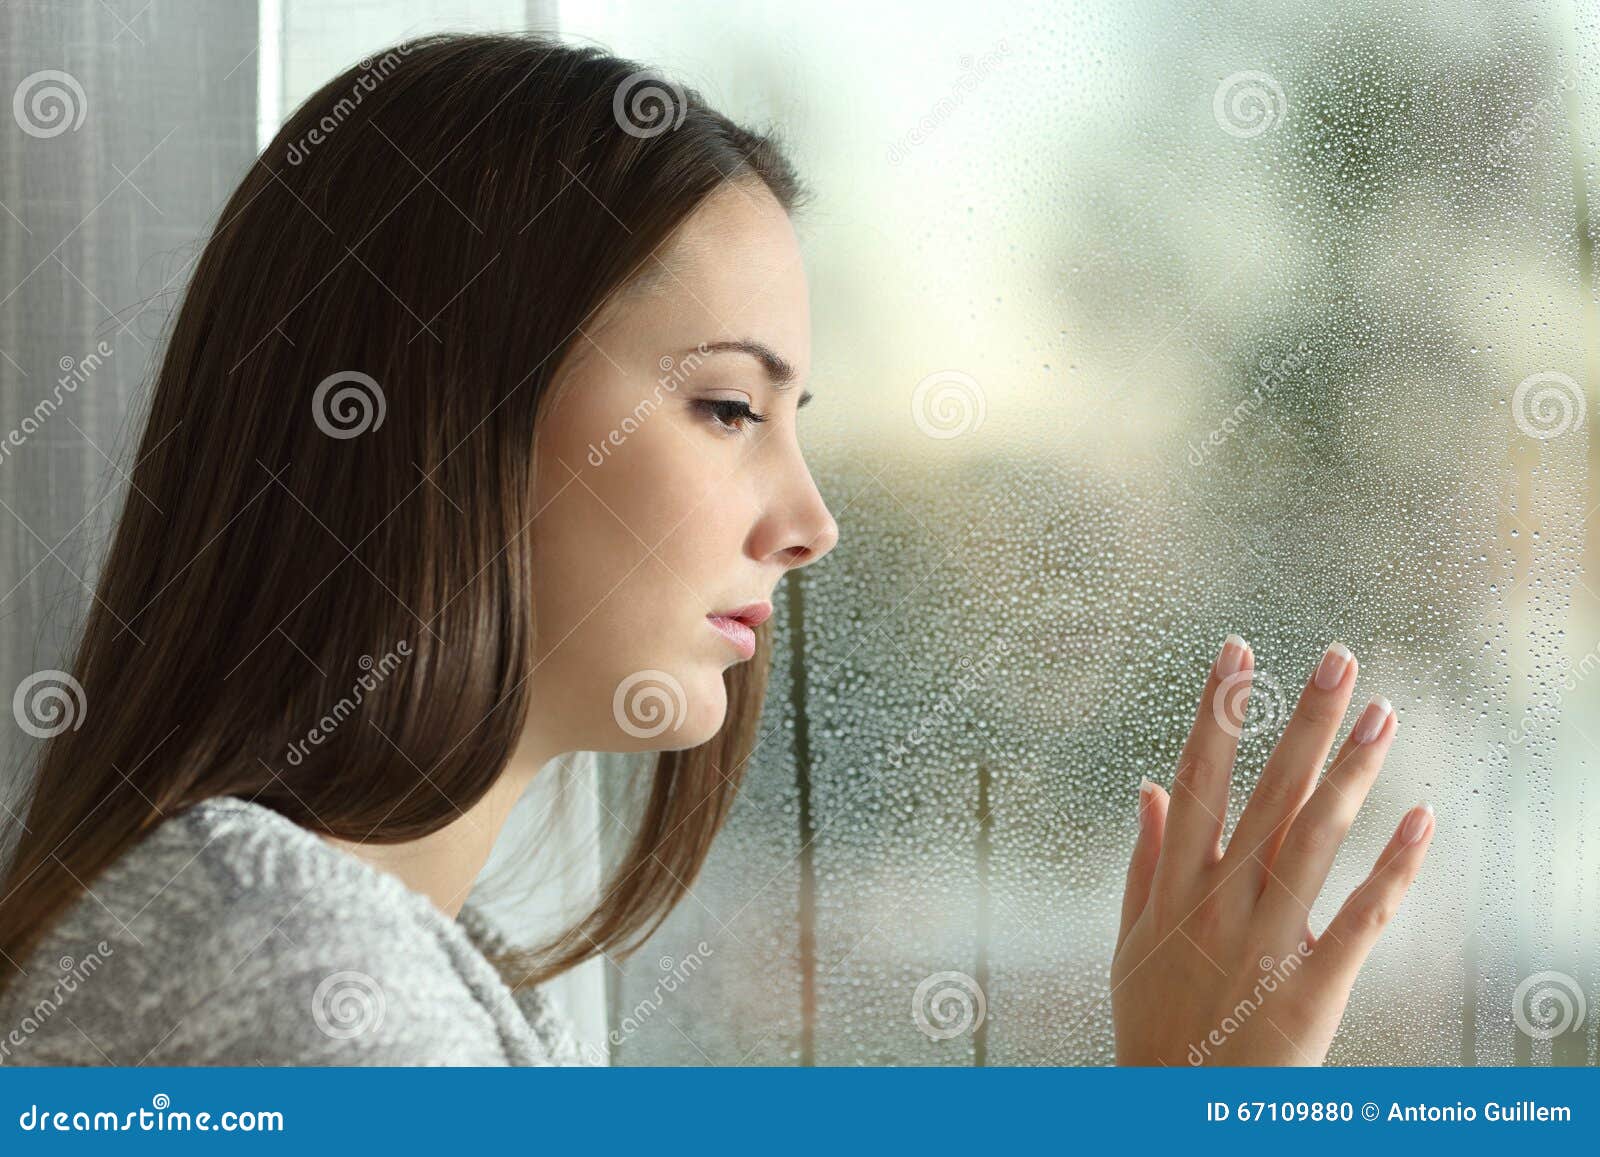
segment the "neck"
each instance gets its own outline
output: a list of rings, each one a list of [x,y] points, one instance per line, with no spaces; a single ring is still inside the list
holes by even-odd
[[[524,745],[485,795],[441,828],[425,836],[401,843],[376,843],[345,840],[323,835],[325,841],[378,869],[398,877],[406,886],[430,899],[438,909],[452,919],[457,916],[482,869],[513,808],[536,773],[554,755],[529,752]]]

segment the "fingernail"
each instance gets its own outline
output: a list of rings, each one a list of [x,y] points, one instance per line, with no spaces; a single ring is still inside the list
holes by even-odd
[[[1434,815],[1434,810],[1430,804],[1422,803],[1408,814],[1401,833],[1402,842],[1409,845],[1419,842],[1427,830],[1428,824]]]
[[[1138,810],[1137,814],[1140,827],[1143,828],[1148,808],[1155,786],[1154,782],[1147,777],[1143,777],[1139,787]]]
[[[1314,674],[1314,683],[1320,690],[1333,690],[1339,685],[1350,665],[1354,655],[1342,643],[1332,642],[1326,651]]]
[[[1359,744],[1369,743],[1376,739],[1382,730],[1389,715],[1392,711],[1392,706],[1386,698],[1381,696],[1373,696],[1363,711],[1355,726],[1353,734],[1354,741]]]
[[[1215,673],[1223,679],[1236,673],[1241,669],[1246,648],[1246,642],[1237,634],[1228,634],[1214,665]]]

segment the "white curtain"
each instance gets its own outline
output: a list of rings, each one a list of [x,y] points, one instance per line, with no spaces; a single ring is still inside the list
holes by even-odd
[[[10,717],[11,696],[24,679],[68,664],[71,644],[95,584],[101,552],[125,499],[124,474],[139,436],[142,402],[165,327],[216,212],[254,158],[258,50],[255,0],[165,0],[152,4],[62,4],[45,1],[0,5],[0,418],[0,683],[9,709],[0,732],[0,803],[12,809],[37,741]]]

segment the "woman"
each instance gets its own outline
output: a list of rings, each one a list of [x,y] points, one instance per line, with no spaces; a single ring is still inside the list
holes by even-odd
[[[810,354],[807,284],[790,218],[801,189],[777,146],[623,60],[530,38],[452,35],[401,46],[328,84],[290,119],[225,207],[194,274],[158,375],[128,498],[72,671],[84,710],[46,744],[17,851],[0,888],[1,1025],[18,1024],[0,1058],[28,1063],[566,1063],[583,1059],[537,985],[597,953],[625,955],[650,934],[696,878],[756,742],[776,583],[831,550],[839,533],[804,464],[796,434]],[[1176,1061],[1193,1019],[1233,1003],[1237,971],[1295,919],[1251,916],[1279,904],[1265,879],[1309,890],[1394,737],[1391,711],[1301,810],[1354,683],[1354,661],[1310,689],[1244,821],[1260,855],[1217,854],[1232,749],[1220,694],[1248,678],[1249,652],[1230,645],[1209,684],[1172,808],[1158,788],[1146,793],[1117,962],[1118,1044],[1128,1062]],[[540,768],[562,752],[661,750],[632,845],[588,915],[549,944],[513,949],[464,901],[514,803]],[[1320,1059],[1373,924],[1368,902],[1390,909],[1419,862],[1426,836],[1386,867],[1351,915],[1345,970],[1286,988],[1279,1011],[1301,1054],[1260,1033],[1239,1034],[1225,1061]],[[1218,958],[1219,981],[1172,951],[1176,931]],[[1196,1017],[1152,1017],[1179,997]]]

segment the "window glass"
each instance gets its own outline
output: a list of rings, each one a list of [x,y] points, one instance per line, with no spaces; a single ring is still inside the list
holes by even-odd
[[[780,122],[817,198],[800,222],[812,277],[816,352],[802,439],[843,532],[840,548],[781,590],[771,695],[745,793],[694,891],[645,950],[611,975],[616,1063],[1093,1064],[1112,1060],[1107,971],[1141,774],[1168,784],[1206,667],[1228,631],[1251,640],[1260,670],[1238,768],[1234,818],[1320,650],[1341,639],[1362,661],[1357,700],[1384,693],[1400,712],[1401,736],[1311,918],[1318,930],[1366,872],[1406,805],[1432,801],[1440,824],[1426,868],[1357,984],[1331,1063],[1596,1063],[1600,895],[1594,768],[1600,629],[1586,555],[1592,501],[1587,395],[1595,363],[1593,5],[1560,17],[1494,4],[1110,4],[918,5],[914,14],[833,7],[562,3],[562,30],[658,64],[739,118]]]

